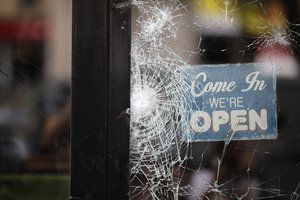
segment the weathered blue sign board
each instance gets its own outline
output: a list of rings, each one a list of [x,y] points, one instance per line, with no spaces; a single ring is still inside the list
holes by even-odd
[[[238,140],[275,139],[277,136],[276,78],[271,65],[260,63],[251,63],[249,64],[208,65],[201,65],[188,67],[182,70],[182,75],[184,80],[186,93],[183,98],[185,130],[182,136],[188,141],[215,141]]]

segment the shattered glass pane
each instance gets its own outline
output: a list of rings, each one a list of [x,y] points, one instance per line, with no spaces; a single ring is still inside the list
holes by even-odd
[[[300,95],[299,62],[299,26],[297,22],[300,5],[296,1],[236,0],[135,0],[130,1],[132,8],[131,76],[130,169],[130,199],[275,199],[300,199],[300,172],[299,123],[299,99]],[[227,64],[229,63],[268,63],[274,67],[277,78],[278,99],[271,99],[278,102],[278,138],[273,140],[233,141],[229,138],[219,142],[195,142],[183,140],[184,127],[189,126],[183,117],[183,112],[192,105],[183,105],[182,100],[183,96],[191,102],[198,104],[188,92],[191,85],[189,79],[182,74],[182,70],[195,65],[212,64]],[[265,74],[271,73],[266,69]]]

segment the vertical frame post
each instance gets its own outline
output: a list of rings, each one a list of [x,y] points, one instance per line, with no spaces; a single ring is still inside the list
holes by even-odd
[[[128,199],[129,183],[129,170],[128,166],[129,160],[129,121],[125,110],[130,107],[130,63],[131,23],[131,18],[130,20],[131,12],[129,2],[128,0],[112,0],[110,18],[110,50],[109,93],[110,110],[109,111],[109,121],[108,128],[109,126],[108,141],[108,186],[108,199]]]
[[[129,106],[130,92],[130,9],[126,8],[121,10],[117,9],[117,5],[122,1],[118,0],[73,0],[73,42],[72,65],[72,105],[71,128],[71,199],[77,200],[78,199],[90,200],[95,199],[128,199],[128,194],[129,182],[128,178],[129,148],[129,128],[125,112]]]

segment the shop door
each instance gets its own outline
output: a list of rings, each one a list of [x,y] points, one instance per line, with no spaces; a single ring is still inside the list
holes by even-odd
[[[289,2],[279,1],[193,0],[189,1],[173,0],[99,1],[94,0],[84,1],[74,0],[73,5],[73,42],[72,121],[71,199],[153,199],[157,200],[166,199],[299,199],[300,163],[299,134],[299,60],[299,30],[297,22],[298,15],[296,10],[299,6],[295,1]]]

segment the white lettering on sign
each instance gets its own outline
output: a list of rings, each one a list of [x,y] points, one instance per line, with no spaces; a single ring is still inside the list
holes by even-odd
[[[231,97],[229,98],[230,104],[230,108],[233,107],[239,107],[239,108],[243,107],[243,97],[239,97],[235,98],[236,97]]]
[[[192,129],[196,132],[205,132],[210,128],[211,124],[211,119],[208,113],[201,111],[196,111],[196,113],[195,111],[191,117],[190,124],[190,125]]]
[[[257,90],[262,91],[266,86],[265,81],[263,80],[257,80],[257,78],[260,73],[261,72],[258,71],[254,72],[250,74],[246,77],[246,83],[250,84],[249,85],[247,89],[243,89],[240,91],[245,92],[250,90],[257,91]]]
[[[254,110],[252,109],[248,111],[246,110],[233,110],[229,113],[225,111],[213,111],[211,118],[207,112],[201,111],[196,111],[192,113],[190,121],[190,126],[193,131],[199,133],[203,133],[207,131],[211,128],[215,132],[219,131],[221,125],[230,124],[232,130],[236,132],[239,131],[246,131],[250,130],[251,131],[260,130],[264,131],[268,129],[267,118],[267,109],[261,109],[259,114]]]
[[[196,81],[199,79],[201,81],[200,77],[201,79],[202,77],[202,82],[206,82],[207,78],[207,77],[206,73],[202,72],[195,77],[195,78],[191,85],[191,94],[195,97],[199,97],[203,95],[205,93],[212,93],[225,92],[229,92],[233,91],[236,87],[236,85],[235,81],[232,81],[228,83],[227,81],[211,82],[206,83],[203,88],[203,90],[198,93],[196,93],[195,89],[196,85]]]
[[[228,107],[232,108],[239,108],[244,107],[243,102],[243,97],[221,97],[217,98],[213,97],[214,98],[208,98],[208,102],[211,108],[224,108]]]
[[[198,74],[197,75],[191,84],[191,93],[193,97],[199,97],[206,93],[212,93],[227,92],[231,92],[236,89],[236,82],[234,81],[226,82],[228,81],[223,81],[209,82],[205,83],[207,80],[207,74],[204,72],[202,72]],[[256,91],[261,91],[265,89],[266,88],[266,84],[264,80],[258,80],[258,77],[260,73],[259,71],[257,71],[250,73],[245,79],[245,81],[248,85],[249,86],[245,89],[240,90],[243,92],[251,91],[249,90]],[[202,87],[197,87],[197,83],[198,84]],[[198,89],[200,88],[204,88],[202,90]],[[200,91],[197,92],[196,88]]]
[[[247,122],[246,114],[247,116],[247,111],[245,110],[234,110],[230,112],[231,116],[231,129],[234,131],[244,131],[248,130],[248,125],[244,124]],[[249,122],[251,119],[249,116],[250,119]]]
[[[268,127],[267,122],[267,111],[266,109],[262,109],[260,113],[260,117],[258,114],[255,110],[251,109],[249,112],[249,118],[251,118],[249,125],[249,129],[252,131],[256,130],[256,125],[257,125],[263,130],[267,130]]]
[[[209,98],[209,103],[211,107],[217,107],[224,108],[226,107],[225,102],[225,98],[223,97],[219,98]]]
[[[214,113],[213,111],[212,117],[213,121],[212,119],[212,127],[214,132],[218,132],[220,129],[220,125],[222,125],[226,124],[229,120],[229,114],[225,111],[215,111]]]

